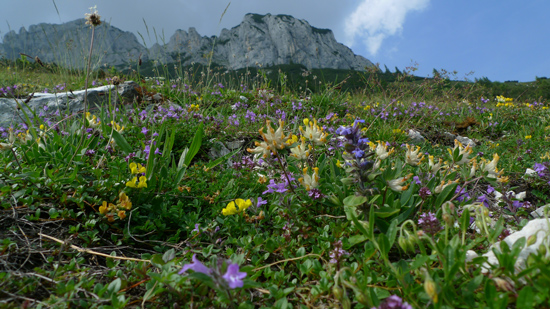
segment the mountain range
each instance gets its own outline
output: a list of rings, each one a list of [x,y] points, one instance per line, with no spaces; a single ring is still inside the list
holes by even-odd
[[[188,31],[177,30],[164,45],[157,43],[148,48],[141,44],[133,33],[121,30],[105,22],[95,28],[92,62],[95,68],[112,66],[121,67],[135,66],[138,61],[157,61],[163,64],[176,63],[183,65],[214,63],[230,69],[287,64],[300,64],[310,69],[321,68],[344,69],[362,71],[373,66],[372,62],[361,56],[354,54],[351,49],[337,42],[331,30],[315,28],[306,21],[287,15],[272,15],[246,14],[240,24],[230,29],[223,29],[219,36],[202,36],[192,27]],[[44,62],[53,62],[66,67],[75,68],[84,68],[89,50],[91,35],[90,26],[85,24],[84,18],[61,24],[51,24],[43,23],[30,26],[28,30],[23,27],[19,32],[11,31],[6,34],[0,47],[0,55],[9,59],[19,58],[21,53],[38,57]]]

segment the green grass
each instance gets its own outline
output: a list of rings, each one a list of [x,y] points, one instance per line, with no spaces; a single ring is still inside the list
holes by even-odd
[[[7,127],[2,132],[0,184],[1,207],[0,226],[0,303],[8,308],[32,303],[43,307],[174,307],[237,307],[242,308],[377,307],[393,294],[416,308],[524,308],[548,306],[549,263],[543,252],[527,260],[527,271],[514,272],[517,248],[507,249],[499,256],[501,266],[491,267],[491,276],[482,273],[483,257],[465,262],[467,249],[482,254],[504,234],[521,229],[531,218],[531,210],[549,203],[550,115],[547,103],[513,99],[502,104],[478,83],[461,84],[444,79],[423,79],[397,74],[391,83],[378,73],[358,75],[362,88],[344,88],[331,69],[305,73],[303,69],[289,64],[296,74],[289,76],[281,67],[206,74],[203,66],[151,71],[165,78],[146,81],[128,71],[123,79],[138,81],[147,92],[159,92],[177,105],[147,110],[144,102],[129,102],[112,115],[113,105],[93,113],[102,122],[47,114],[40,123],[27,123],[29,130],[13,127],[14,141]],[[75,91],[85,86],[85,73],[21,61],[0,63],[0,88],[16,86],[17,90],[4,96],[24,98],[30,93],[63,84]],[[499,191],[527,192],[523,207],[516,208],[513,200],[496,202],[489,186]],[[245,277],[241,287],[233,287],[224,275],[234,262]],[[277,152],[254,158],[250,151],[263,141],[260,129]],[[478,144],[471,151],[447,137],[448,132],[471,138]],[[426,139],[415,154],[407,133],[410,128],[421,132]],[[546,175],[525,177],[525,170],[537,164],[546,164]],[[117,71],[93,73],[89,82],[106,83]],[[209,152],[222,144],[233,151],[220,159],[209,157]],[[340,141],[343,126],[350,137],[367,138],[372,144]],[[433,174],[428,157],[443,161],[441,169]],[[307,158],[294,158],[303,137]],[[500,157],[496,169],[483,170],[497,153]],[[209,275],[202,273],[194,257],[212,270]],[[474,203],[483,195],[489,200],[489,208]],[[419,221],[430,213],[436,218],[428,224]],[[184,265],[191,264],[194,271],[178,274]],[[393,149],[387,158],[374,162],[385,151]],[[407,153],[410,159],[424,157],[418,165],[407,161]],[[456,194],[457,185],[465,188],[468,195]],[[134,163],[143,165],[145,172],[132,169]],[[314,143],[309,133],[320,135]],[[233,202],[247,209],[232,208]],[[259,196],[268,203],[258,205]],[[278,119],[286,119],[280,129]]]

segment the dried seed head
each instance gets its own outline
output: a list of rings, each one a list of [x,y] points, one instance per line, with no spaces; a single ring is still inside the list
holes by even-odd
[[[35,62],[36,62],[42,66],[45,67],[45,66],[38,56],[35,56]]]
[[[100,16],[97,11],[96,6],[90,8],[91,13],[87,13],[85,14],[86,24],[90,25],[94,27],[99,26],[101,23]]]
[[[118,76],[114,76],[111,81],[112,81],[112,84],[116,86],[118,86],[120,83],[121,82],[119,77]]]

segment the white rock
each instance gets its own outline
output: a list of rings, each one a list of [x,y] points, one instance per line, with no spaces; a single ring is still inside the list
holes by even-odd
[[[466,253],[466,261],[467,263],[472,261],[474,259],[478,257],[479,256],[476,252],[472,250],[468,250]]]
[[[537,172],[532,169],[528,168],[527,167],[525,174],[525,175],[530,176],[534,176],[538,175]]]
[[[550,221],[546,219],[534,219],[524,226],[522,230],[513,233],[504,239],[503,241],[507,243],[510,248],[522,237],[528,241],[531,236],[536,235],[536,241],[532,244],[528,246],[526,245],[520,252],[515,264],[516,272],[525,269],[525,263],[529,255],[538,252],[542,244],[548,245],[550,242]],[[483,264],[484,272],[488,272],[491,268],[490,264],[495,266],[500,264],[493,250],[500,252],[500,242],[498,242],[493,246],[491,246],[490,251],[482,255],[488,258],[487,263]],[[550,252],[546,252],[546,257],[550,256]]]
[[[534,218],[544,218],[545,216],[545,212],[549,217],[550,215],[550,204],[546,204],[546,205],[540,207],[530,213]]]
[[[408,136],[411,140],[411,143],[415,144],[424,142],[425,140],[425,139],[418,131],[411,129],[410,128],[408,132]]]

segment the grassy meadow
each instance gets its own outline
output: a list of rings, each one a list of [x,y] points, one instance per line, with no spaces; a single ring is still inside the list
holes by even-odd
[[[528,224],[532,211],[550,202],[550,113],[548,101],[493,95],[493,89],[478,83],[453,84],[445,76],[429,79],[412,78],[412,71],[396,74],[392,82],[383,81],[377,71],[360,73],[362,86],[352,90],[312,72],[302,71],[300,87],[282,73],[275,81],[267,78],[268,67],[233,74],[215,73],[208,66],[181,68],[169,76],[161,70],[146,80],[137,67],[124,74],[114,69],[108,71],[70,70],[24,58],[17,61],[0,60],[0,98],[16,98],[24,111],[26,98],[33,92],[62,93],[131,79],[139,83],[141,94],[161,94],[161,101],[149,104],[144,95],[137,100],[113,106],[106,102],[102,108],[71,115],[49,110],[36,111],[37,117],[16,119],[10,127],[0,128],[0,307],[79,308],[550,308],[550,285],[549,240],[527,259],[525,268],[516,271],[514,264],[522,247],[534,239],[499,248],[497,265],[488,265],[483,255],[493,244]],[[425,139],[412,142],[408,130],[420,132]],[[454,135],[471,138],[475,147],[455,140]],[[467,258],[468,249],[480,256]]]

